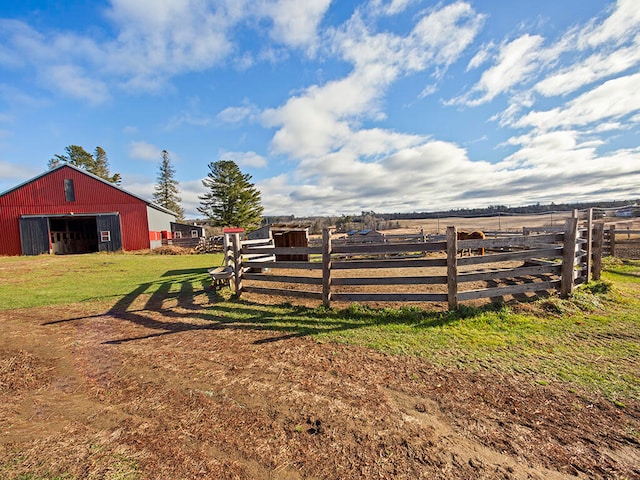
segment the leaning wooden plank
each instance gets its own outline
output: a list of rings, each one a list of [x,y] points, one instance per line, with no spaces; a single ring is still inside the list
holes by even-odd
[[[245,247],[242,250],[243,255],[250,254],[261,254],[270,255],[274,254],[279,255],[281,254],[286,255],[291,255],[322,254],[322,247],[253,247],[249,248]]]
[[[241,244],[243,247],[249,245],[269,245],[273,246],[275,244],[274,243],[273,239],[252,239],[250,240],[243,240],[242,239]]]
[[[553,258],[557,258],[562,255],[562,247],[559,246],[554,248],[546,249],[527,250],[515,252],[508,252],[502,253],[458,258],[458,264],[460,266],[481,264],[515,260],[525,260],[532,257]]]
[[[264,262],[259,262],[249,261],[247,262],[243,262],[244,267],[264,268],[279,269],[295,269],[318,270],[322,270],[322,264],[318,262],[288,261]]]
[[[265,294],[263,295],[278,296],[291,297],[302,298],[306,298],[318,300],[322,300],[322,292],[317,292],[301,291],[297,290],[281,289],[266,288],[250,286],[244,286],[244,293]]]
[[[251,253],[247,253],[243,254],[243,259],[245,259],[249,261],[257,259],[263,260],[262,259],[270,258],[275,259],[275,255],[271,254]],[[276,260],[271,260],[274,261]]]
[[[483,298],[499,297],[502,296],[520,294],[518,293],[545,291],[558,289],[560,285],[560,280],[552,281],[526,283],[515,285],[510,285],[501,287],[464,291],[458,292],[458,297],[459,301],[471,300]]]
[[[332,293],[332,301],[359,302],[431,302],[446,302],[448,297],[446,293],[422,293],[424,294],[397,293]]]
[[[332,269],[336,270],[341,269],[384,269],[401,268],[424,267],[446,267],[447,263],[446,258],[436,258],[434,259],[398,260],[391,259],[385,260],[340,260],[342,261],[334,260],[332,263]]]
[[[504,269],[492,270],[484,272],[458,273],[458,282],[487,281],[494,279],[513,278],[525,276],[531,276],[545,274],[552,274],[559,275],[561,271],[561,264],[547,264],[543,265],[526,267],[519,267],[508,269]]]
[[[558,258],[558,260],[557,261],[539,258],[531,258],[525,260],[525,266],[530,266],[537,265],[535,266],[554,265],[561,265],[561,263]]]
[[[322,277],[287,276],[283,275],[270,275],[250,273],[246,273],[242,276],[245,280],[249,280],[270,283],[289,283],[313,285],[322,285]]]
[[[414,277],[380,277],[358,278],[332,278],[332,285],[339,286],[373,285],[426,285],[428,284],[433,285],[435,284],[446,285],[447,280],[447,276],[418,276]]]

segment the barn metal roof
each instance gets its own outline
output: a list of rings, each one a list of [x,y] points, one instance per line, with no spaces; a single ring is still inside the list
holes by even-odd
[[[0,197],[8,194],[22,187],[48,175],[57,170],[67,167],[77,171],[118,190],[143,202],[150,207],[162,212],[167,213],[171,215],[178,216],[176,212],[171,211],[161,206],[147,200],[137,195],[125,190],[118,186],[104,179],[73,165],[66,163],[62,163],[62,164],[44,172],[1,193],[0,192]]]

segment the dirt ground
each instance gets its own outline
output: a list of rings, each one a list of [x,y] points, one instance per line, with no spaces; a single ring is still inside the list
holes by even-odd
[[[123,310],[101,311],[98,306],[80,305],[0,312],[0,478],[47,478],[66,473],[82,478],[215,479],[566,479],[640,479],[640,402],[629,401],[622,407],[591,393],[569,390],[565,384],[538,384],[527,376],[437,368],[427,360],[387,355],[369,349],[333,344],[241,323],[231,323],[203,312],[200,304],[179,298],[156,305],[143,297]],[[250,314],[261,306],[247,302],[238,306]]]

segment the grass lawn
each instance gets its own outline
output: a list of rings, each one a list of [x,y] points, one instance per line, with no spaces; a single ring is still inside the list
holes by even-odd
[[[199,308],[211,317],[258,328],[316,337],[319,342],[336,342],[368,346],[388,353],[423,357],[436,364],[452,368],[496,370],[529,374],[537,382],[565,381],[569,388],[584,388],[600,392],[622,406],[626,398],[640,399],[640,261],[623,261],[608,259],[602,281],[579,288],[569,299],[547,298],[524,304],[495,305],[479,308],[462,307],[455,312],[438,312],[413,308],[375,310],[359,305],[340,311],[320,307],[313,309],[286,304],[275,306],[253,304],[233,299],[227,290],[213,301],[201,302]],[[132,308],[134,300],[157,296],[174,296],[179,300],[212,293],[204,290],[210,283],[206,269],[221,264],[221,255],[176,255],[90,254],[70,256],[0,257],[0,310],[72,304],[77,309],[85,305],[88,312]]]

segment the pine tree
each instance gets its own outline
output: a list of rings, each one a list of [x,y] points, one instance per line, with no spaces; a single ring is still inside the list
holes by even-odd
[[[197,210],[209,218],[213,226],[250,228],[259,226],[263,211],[260,192],[256,189],[249,174],[243,174],[234,161],[222,160],[209,164],[210,172],[202,182],[208,191],[203,195],[198,197],[201,201],[201,206]]]
[[[184,216],[184,209],[180,206],[181,198],[179,195],[179,183],[175,178],[175,170],[171,163],[168,150],[162,150],[162,159],[159,167],[159,171],[153,197],[154,202],[167,209],[176,213],[179,220],[183,220]]]
[[[101,146],[97,146],[94,152],[93,158],[94,160],[94,165],[92,173],[102,178],[107,180],[112,183],[119,185],[121,184],[121,177],[119,173],[115,173],[114,175],[110,175],[109,170],[109,164],[106,152]]]
[[[82,147],[77,145],[70,145],[65,148],[66,155],[55,154],[53,158],[48,163],[48,168],[51,169],[56,167],[63,163],[68,163],[84,170],[117,185],[121,185],[121,175],[117,173],[111,176],[109,170],[108,159],[105,150],[100,147],[96,147],[94,156]]]

